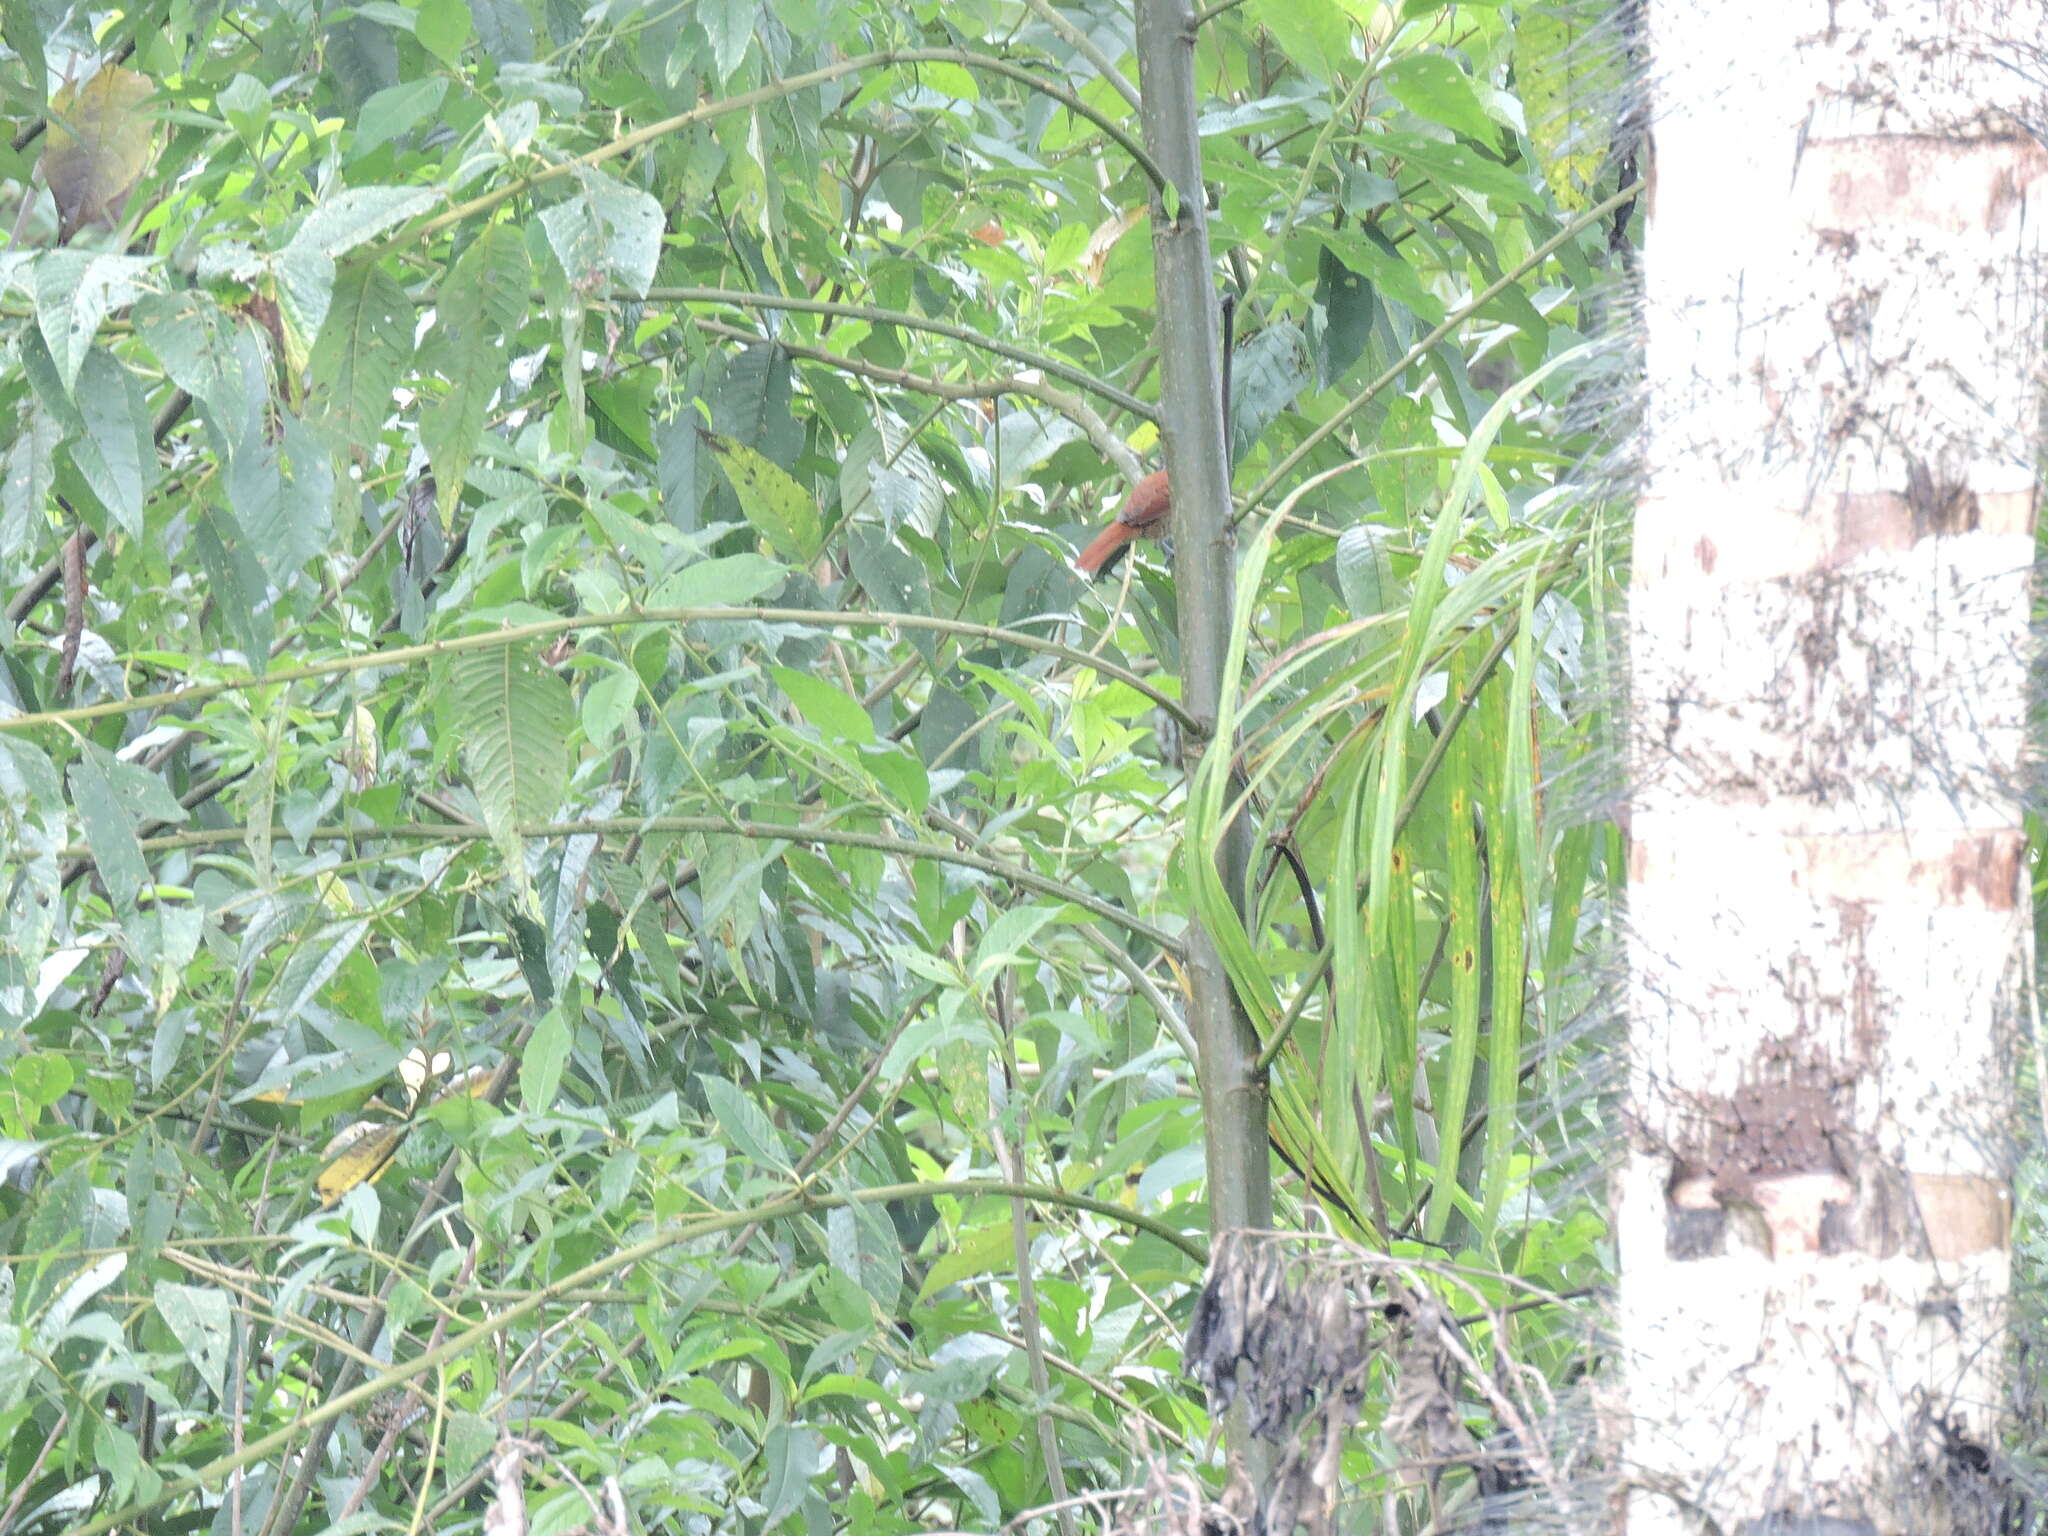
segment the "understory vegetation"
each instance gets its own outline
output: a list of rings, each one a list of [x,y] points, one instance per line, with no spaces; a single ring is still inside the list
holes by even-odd
[[[1613,1265],[1597,1178],[1610,1143],[1604,930],[1621,869],[1611,702],[1631,350],[1623,317],[1640,181],[1614,112],[1630,49],[1600,9],[1252,0],[1204,15],[1194,56],[1215,291],[1235,304],[1229,399],[1240,585],[1215,749],[1184,702],[1176,594],[1164,547],[1146,542],[1092,585],[1070,561],[1160,456],[1153,220],[1168,216],[1137,112],[1130,15],[1112,3],[380,1],[350,8],[170,2],[102,15],[29,0],[0,29],[1,182],[21,212],[0,259],[0,1273],[0,1535],[130,1527],[254,1536],[337,1530],[703,1531],[1088,1530],[1233,1506],[1217,1436],[1240,1354],[1263,1351],[1261,1509],[1338,1507],[1339,1529],[1447,1529],[1487,1499],[1561,1499],[1585,1473],[1597,1290]],[[1202,1093],[1186,1015],[1191,924],[1212,933],[1269,1080],[1280,1248],[1238,1238],[1212,1271]],[[1255,834],[1244,888],[1231,891],[1210,855],[1235,819]]]

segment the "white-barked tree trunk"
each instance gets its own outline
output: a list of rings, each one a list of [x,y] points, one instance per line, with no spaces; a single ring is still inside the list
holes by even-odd
[[[1630,598],[1629,1121],[1616,1195],[1626,1412],[1619,1469],[1630,1536],[1679,1531],[1983,1531],[1968,1446],[1996,1448],[2008,1283],[2013,1056],[2030,929],[2018,795],[2028,714],[2028,614],[2038,467],[2048,163],[2038,82],[2006,65],[2048,27],[2048,6],[1988,0],[1649,0],[1655,167],[1643,270],[1648,435]]]

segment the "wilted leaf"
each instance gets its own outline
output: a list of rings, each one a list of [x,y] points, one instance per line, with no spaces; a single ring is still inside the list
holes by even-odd
[[[143,108],[153,90],[153,82],[139,73],[110,65],[81,84],[63,86],[51,99],[48,141],[39,165],[59,210],[61,241],[68,242],[80,229],[93,222],[111,226],[149,159],[153,136],[153,116]]]

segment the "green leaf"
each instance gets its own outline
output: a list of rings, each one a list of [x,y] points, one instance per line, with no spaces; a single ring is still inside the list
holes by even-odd
[[[609,277],[637,296],[645,293],[652,280],[659,255],[663,221],[660,205],[646,192],[625,185],[594,169],[579,173],[580,195],[550,205],[539,219],[558,261],[572,284],[581,285],[594,276]]]
[[[717,83],[723,87],[740,63],[752,38],[758,6],[757,0],[701,0],[696,9],[696,16],[711,41]]]
[[[350,160],[359,159],[383,143],[403,135],[434,114],[446,96],[448,81],[436,74],[378,91],[365,101],[359,113],[350,152]]]
[[[568,1018],[560,1007],[551,1008],[537,1021],[520,1060],[518,1076],[522,1104],[529,1111],[542,1114],[553,1106],[573,1040]]]
[[[510,644],[459,654],[448,663],[447,718],[461,745],[463,759],[488,826],[511,858],[517,855],[520,824],[549,821],[560,805],[570,769],[566,739],[575,719],[574,703],[566,682],[540,664],[530,647]]]
[[[421,0],[415,34],[421,45],[451,69],[457,66],[471,30],[470,16],[467,0]]]
[[[707,1103],[722,1130],[730,1137],[741,1153],[765,1171],[787,1171],[789,1164],[779,1133],[763,1111],[743,1090],[724,1078],[706,1076],[698,1082]]]
[[[1380,143],[1386,153],[1405,162],[1409,167],[1426,172],[1444,187],[1468,190],[1513,207],[1538,207],[1541,201],[1534,189],[1515,171],[1463,144],[1446,144],[1414,134],[1390,131],[1381,136]]]
[[[471,19],[477,34],[481,51],[502,64],[531,64],[535,58],[532,18],[522,0],[470,0]]]
[[[39,400],[24,401],[14,439],[0,456],[0,560],[13,560],[29,548],[41,530],[57,470],[57,451],[65,433],[62,424]]]
[[[432,465],[445,518],[458,501],[482,431],[488,403],[503,382],[510,344],[527,311],[530,266],[524,243],[515,228],[496,223],[484,231],[457,262],[437,292],[436,320],[424,344],[422,362],[447,380],[447,390],[421,419],[420,436]]]
[[[861,763],[891,797],[899,807],[913,817],[922,817],[930,805],[931,789],[929,775],[921,759],[903,745],[878,745],[861,750]]]
[[[880,528],[859,525],[849,532],[847,543],[849,559],[854,575],[876,604],[889,611],[930,616],[933,606],[925,564]],[[912,630],[904,637],[929,659],[935,657],[938,636],[930,630]]]
[[[1315,302],[1325,314],[1322,329],[1322,372],[1325,382],[1333,383],[1346,373],[1367,345],[1380,312],[1371,284],[1357,272],[1353,272],[1327,242],[1319,250]]]
[[[1468,77],[1449,56],[1431,53],[1410,55],[1393,62],[1379,75],[1392,97],[1417,115],[1466,136],[1491,144],[1499,139],[1500,126],[1485,113]]]
[[[809,1489],[811,1480],[824,1465],[820,1438],[810,1430],[781,1423],[770,1429],[761,1446],[767,1471],[760,1497],[766,1508],[762,1518],[762,1531],[773,1531],[797,1511]]]
[[[153,962],[156,940],[153,924],[145,923],[138,907],[140,893],[151,878],[136,831],[136,819],[116,791],[108,770],[113,758],[102,749],[89,743],[66,775],[71,795],[93,857],[96,872],[125,931],[145,966]]]
[[[705,431],[704,436],[725,473],[746,517],[769,541],[778,554],[793,563],[806,564],[817,556],[823,538],[817,506],[811,495],[786,472],[755,450],[729,437]]]
[[[507,915],[515,953],[523,978],[535,1003],[544,1009],[551,1005],[555,994],[555,985],[549,965],[547,936],[544,930],[526,914],[515,911]]]
[[[876,739],[872,720],[861,704],[821,678],[787,668],[775,667],[769,670],[777,685],[789,698],[806,720],[828,738],[869,745]]]
[[[159,1280],[153,1292],[157,1311],[183,1348],[188,1358],[218,1402],[226,1399],[226,1369],[230,1361],[232,1315],[227,1295],[220,1290]]]
[[[158,469],[148,405],[138,380],[106,351],[95,350],[84,360],[74,393],[85,434],[71,445],[72,458],[92,492],[115,523],[132,538],[142,535],[145,500]]]
[[[39,1050],[22,1055],[6,1072],[10,1090],[28,1112],[24,1118],[32,1126],[42,1111],[57,1103],[72,1087],[75,1081],[75,1072],[68,1058],[58,1052]]]
[[[928,536],[935,533],[944,510],[944,491],[930,461],[911,437],[908,426],[892,412],[883,412],[848,445],[840,467],[840,499],[845,518],[854,523],[878,521],[890,535],[905,524]]]
[[[238,319],[205,290],[188,289],[145,297],[136,304],[130,314],[138,332],[170,379],[209,407],[227,436],[237,436],[248,414],[251,392],[264,386],[263,356],[252,323]]]
[[[1336,559],[1340,588],[1353,618],[1369,618],[1388,612],[1398,600],[1390,549],[1393,539],[1391,531],[1378,525],[1364,524],[1345,529],[1338,537]]]
[[[1606,17],[1567,6],[1520,10],[1512,31],[1515,85],[1526,109],[1529,135],[1543,167],[1544,178],[1559,206],[1574,213],[1587,207],[1607,153],[1616,107],[1627,77],[1626,36]]]
[[[33,265],[38,324],[65,388],[72,389],[87,355],[91,353],[100,323],[109,312],[129,306],[143,296],[159,265],[154,258],[132,257],[60,249],[42,254]]]
[[[322,926],[292,950],[272,992],[283,1017],[300,1017],[368,935],[370,924],[366,918],[352,918]]]
[[[1231,423],[1235,457],[1241,457],[1257,443],[1265,428],[1287,408],[1314,377],[1307,340],[1298,326],[1285,321],[1267,327],[1240,348],[1233,363]]]
[[[337,259],[343,254],[430,210],[437,202],[436,194],[417,188],[375,186],[346,189],[310,213],[277,259],[277,296],[282,317],[308,346],[323,327],[334,292]]]
[[[1023,957],[1030,942],[1041,929],[1060,918],[1061,909],[1033,906],[1006,910],[991,923],[977,946],[970,969],[975,985],[987,985],[999,971]]]
[[[664,579],[649,597],[650,608],[689,608],[745,605],[778,592],[790,576],[786,567],[759,554],[751,553],[700,561]]]
[[[338,441],[359,448],[375,442],[394,410],[394,392],[413,355],[414,308],[398,281],[378,264],[366,261],[353,264],[339,275],[327,315],[311,352],[311,403]]]
[[[1329,80],[1340,63],[1348,65],[1352,57],[1352,25],[1349,17],[1336,0],[1251,0],[1246,12],[1273,35],[1282,55],[1317,80]]]

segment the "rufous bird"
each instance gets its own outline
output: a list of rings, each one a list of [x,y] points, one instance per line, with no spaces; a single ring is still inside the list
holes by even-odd
[[[1162,537],[1167,533],[1172,507],[1167,471],[1161,470],[1148,475],[1138,482],[1115,519],[1082,550],[1075,562],[1076,570],[1091,578],[1096,577],[1122,548],[1136,539]]]

